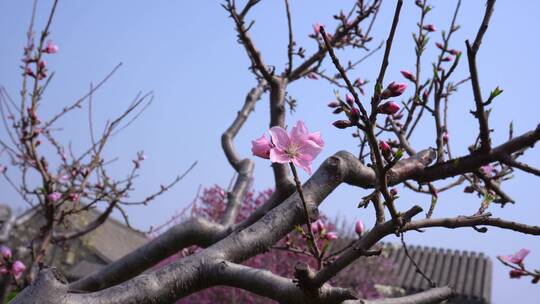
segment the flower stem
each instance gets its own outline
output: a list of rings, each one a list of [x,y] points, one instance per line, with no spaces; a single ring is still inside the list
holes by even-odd
[[[318,268],[321,268],[322,262],[322,256],[316,242],[315,237],[312,230],[311,223],[306,201],[304,195],[297,171],[293,163],[291,161],[290,166],[296,186],[297,191],[299,194],[305,212],[305,220],[307,227],[307,232],[308,230],[307,236],[308,242],[311,246],[311,250],[318,262]]]

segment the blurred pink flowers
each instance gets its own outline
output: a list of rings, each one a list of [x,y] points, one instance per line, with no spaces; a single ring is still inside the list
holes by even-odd
[[[46,45],[44,49],[43,50],[44,53],[52,54],[56,54],[54,53],[58,52],[59,48],[52,40],[48,40]]]
[[[507,263],[520,264],[522,264],[525,258],[530,252],[530,250],[524,248],[520,250],[512,255],[500,256],[499,258],[503,261]]]
[[[47,199],[51,202],[57,202],[62,196],[63,195],[59,192],[55,191],[47,195]]]
[[[283,127],[273,127],[269,130],[271,137],[271,142],[266,139],[265,134],[259,139],[252,142],[252,151],[254,155],[264,158],[268,158],[275,163],[292,163],[298,166],[311,175],[311,163],[321,151],[324,145],[324,142],[319,132],[309,133],[303,121],[298,121],[289,134]]]
[[[12,270],[13,275],[16,279],[20,278],[23,272],[25,271],[26,267],[21,261],[18,260],[14,262],[12,266]]]

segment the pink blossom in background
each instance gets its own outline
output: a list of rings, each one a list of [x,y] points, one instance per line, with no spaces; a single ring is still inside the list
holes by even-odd
[[[328,240],[334,240],[338,238],[338,234],[335,232],[328,232],[325,234],[325,238]]]
[[[55,191],[47,195],[47,199],[51,202],[56,202],[60,200],[62,196],[63,195],[59,192]]]
[[[316,233],[321,233],[324,229],[325,231],[325,226],[323,221],[319,219],[314,222],[312,222],[311,227],[313,232]]]
[[[346,94],[345,97],[345,101],[346,99],[347,104],[349,104],[349,106],[353,106],[355,102],[355,101],[354,97],[350,94]]]
[[[7,261],[8,260],[10,260],[12,256],[12,252],[10,248],[6,246],[1,246],[0,249],[0,254],[1,254],[3,259]]]
[[[490,164],[480,167],[480,172],[486,176],[491,177],[493,175],[494,171],[493,165]]]
[[[375,259],[361,258],[333,279],[334,283],[341,286],[350,286],[366,298],[371,299],[380,297],[374,286],[378,284],[391,284],[395,278],[391,275],[393,265],[385,258],[379,257]],[[226,198],[226,191],[218,186],[202,189],[202,193],[191,206],[185,209],[164,225],[160,227],[158,231],[166,231],[167,228],[179,223],[190,216],[199,216],[217,223],[225,211]],[[315,269],[316,265],[316,260],[303,255],[281,250],[272,250],[251,258],[241,264],[256,268],[268,270],[278,275],[292,279],[294,275],[294,267],[297,262],[305,262]],[[227,287],[213,287],[186,297],[178,301],[177,304],[189,304],[193,303],[204,304],[224,303],[267,304],[275,303],[274,301],[243,290]],[[240,222],[246,218],[256,209],[267,201],[273,191],[269,189],[258,193],[252,190],[248,191],[245,197],[240,211],[236,219],[236,223]],[[284,246],[291,244],[307,250],[305,239],[295,231],[289,234],[277,243],[276,246]],[[195,253],[201,249],[194,246],[185,249],[159,263],[156,268],[162,267],[181,258]],[[322,213],[318,220],[313,223],[320,231],[324,229],[332,231],[336,228]],[[320,248],[328,243],[332,246],[340,240],[330,240],[321,237],[318,241]],[[330,238],[337,237],[337,232],[330,233]],[[191,214],[184,214],[191,209]],[[348,242],[344,240],[343,246]],[[353,235],[348,237],[353,240]]]
[[[308,79],[317,80],[319,79],[319,77],[316,73],[312,72],[311,72],[307,74],[307,77]]]
[[[312,171],[311,166],[312,162],[320,152],[324,146],[324,142],[319,132],[310,133],[302,121],[298,121],[295,127],[293,127],[289,135],[284,128],[278,127],[273,127],[270,129],[271,139],[274,146],[270,151],[270,160],[275,163],[289,163],[291,162],[304,170],[310,175]]]
[[[44,49],[43,48],[43,52],[50,54],[56,54],[54,53],[58,52],[59,48],[52,40],[48,40],[46,45]]]
[[[263,158],[268,159],[270,158],[270,151],[273,146],[271,142],[268,139],[264,133],[260,138],[252,141],[252,147],[251,152],[252,150],[253,155]]]
[[[14,262],[12,266],[12,272],[15,278],[17,279],[21,277],[23,272],[25,271],[26,267],[23,262],[22,262],[18,260]]]
[[[512,255],[500,256],[500,259],[504,261],[504,262],[516,264],[522,264],[525,258],[530,252],[530,250],[523,248],[524,249],[520,249],[519,251]]]

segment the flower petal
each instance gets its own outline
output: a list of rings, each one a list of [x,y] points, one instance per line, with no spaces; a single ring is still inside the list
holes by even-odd
[[[284,128],[277,126],[270,128],[269,132],[271,136],[272,143],[278,148],[282,150],[286,150],[290,143],[290,140],[286,130]]]
[[[291,136],[291,141],[295,141],[294,142],[302,140],[305,138],[307,138],[309,134],[307,128],[302,120],[298,120],[296,126],[292,128],[290,138]]]
[[[293,163],[304,170],[305,171],[310,175],[312,174],[312,170],[311,166],[312,160],[309,160],[305,158],[300,157],[296,157],[293,159]]]
[[[272,148],[270,151],[269,157],[272,162],[275,163],[288,163],[292,161],[292,159],[287,154],[284,150],[277,148]]]

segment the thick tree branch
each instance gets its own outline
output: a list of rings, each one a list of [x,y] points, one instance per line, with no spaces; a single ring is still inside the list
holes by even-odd
[[[341,304],[436,304],[441,303],[446,300],[452,297],[454,292],[450,287],[446,286],[444,287],[434,288],[429,290],[411,295],[395,298],[382,299],[372,300],[351,300],[345,301]]]

